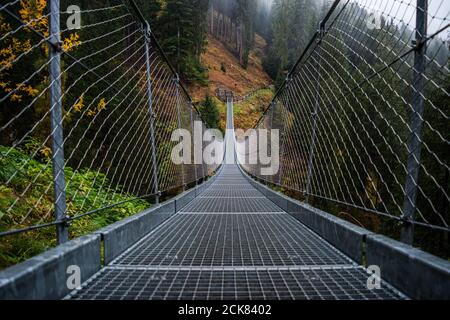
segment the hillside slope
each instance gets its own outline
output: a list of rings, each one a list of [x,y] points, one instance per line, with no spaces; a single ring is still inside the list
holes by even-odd
[[[189,88],[192,96],[195,102],[201,101],[208,95],[214,97],[216,96],[216,90],[220,88],[233,91],[236,96],[243,96],[251,92],[257,91],[242,102],[235,104],[235,108],[239,116],[235,120],[236,127],[245,129],[260,117],[260,110],[270,102],[272,96],[269,89],[257,90],[272,85],[272,81],[262,68],[262,60],[266,43],[262,37],[256,35],[255,40],[255,47],[251,52],[249,58],[249,63],[247,69],[241,67],[238,60],[232,52],[221,42],[210,36],[208,38],[208,44],[206,52],[202,56],[202,62],[204,67],[208,69],[209,81],[208,86],[192,86]],[[218,105],[221,116],[221,127],[225,128],[225,105],[216,98],[215,100]]]

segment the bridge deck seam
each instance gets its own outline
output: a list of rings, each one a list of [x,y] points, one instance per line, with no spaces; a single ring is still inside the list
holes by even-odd
[[[283,215],[287,215],[289,214],[283,211],[263,212],[213,212],[205,212],[185,211],[181,211],[176,214],[182,215],[185,214],[189,214],[208,215],[235,215],[239,214],[244,215],[267,215],[265,214],[272,215],[270,214],[278,215],[282,214]]]
[[[282,270],[324,270],[347,269],[354,269],[364,268],[358,265],[350,264],[342,264],[320,265],[302,265],[280,266],[170,266],[160,265],[162,266],[154,265],[124,265],[119,264],[115,265],[109,265],[104,267],[107,269],[140,270],[183,270],[188,271],[192,270],[201,271],[259,271]]]

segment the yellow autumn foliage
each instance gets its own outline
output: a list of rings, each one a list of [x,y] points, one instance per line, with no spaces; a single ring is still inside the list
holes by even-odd
[[[84,95],[83,93],[75,104],[74,103],[73,109],[78,112],[80,112],[84,107]]]
[[[101,98],[101,99],[95,108],[88,111],[87,115],[90,116],[94,116],[106,108],[106,102],[105,98]]]
[[[44,158],[46,159],[50,159],[51,155],[52,155],[52,151],[49,147],[46,146],[42,147],[39,151],[40,155]]]
[[[72,49],[77,46],[82,42],[80,41],[79,40],[79,36],[77,33],[73,33],[67,38],[63,39],[63,50],[67,52],[68,52]]]
[[[39,94],[39,90],[28,84],[20,83],[14,83],[11,79],[9,72],[13,72],[13,68],[20,57],[29,53],[34,49],[30,39],[21,39],[7,35],[0,44],[0,69],[2,69],[0,76],[0,89],[5,93],[10,93],[9,98],[11,102],[21,102],[25,98],[33,98]],[[19,13],[20,19],[28,26],[23,28],[23,31],[30,33],[33,29],[47,38],[49,34],[49,23],[48,16],[45,12],[47,5],[47,0],[20,0],[20,6]],[[62,40],[62,46],[64,51],[68,52],[81,44],[80,37],[77,33],[72,33]],[[14,30],[0,12],[0,33],[4,35]],[[48,44],[44,41],[41,47],[46,60],[48,56]]]
[[[98,111],[100,111],[106,108],[106,105],[105,98],[102,98],[99,102],[97,108]]]
[[[21,8],[19,12],[21,19],[25,22],[32,28],[47,37],[49,34],[48,29],[48,17],[44,15],[44,11],[47,6],[47,0],[21,0],[20,3]]]

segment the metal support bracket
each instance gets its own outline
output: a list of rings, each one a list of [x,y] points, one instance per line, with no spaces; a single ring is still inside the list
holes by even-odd
[[[403,225],[400,240],[408,244],[413,244],[414,228],[414,222],[415,216],[419,174],[421,157],[422,134],[424,105],[424,101],[423,94],[425,85],[424,76],[426,65],[426,45],[425,41],[427,32],[427,24],[428,0],[417,0],[416,15],[416,23],[415,38],[412,43],[414,47],[413,89],[412,104],[412,110],[410,118],[410,125],[411,131],[408,139],[407,150],[408,148],[407,173],[404,185],[405,193],[402,214]]]
[[[178,129],[182,129],[181,123],[181,119],[180,100],[180,78],[178,73],[176,73],[175,76],[176,77],[172,80],[175,82],[176,86],[176,99],[177,117]],[[186,190],[185,175],[185,167],[184,160],[181,164],[182,176],[182,182],[181,186],[183,187],[183,190]]]
[[[64,153],[63,118],[61,71],[61,65],[60,58],[62,49],[62,45],[60,39],[60,0],[55,0],[50,2],[50,43],[53,43],[49,49],[49,57],[50,61],[49,68],[50,84],[50,97],[52,150],[52,160],[54,187],[54,200],[55,220],[60,221],[66,218],[67,205],[66,202],[66,188],[64,166],[65,168]],[[57,224],[56,228],[58,245],[68,241],[68,230],[66,224]]]
[[[155,122],[156,116],[153,109],[153,102],[152,89],[151,78],[150,53],[150,43],[151,45],[150,36],[150,26],[147,20],[144,26],[145,43],[146,65],[147,86],[148,106],[149,122],[150,130],[149,130],[152,158],[152,174],[151,181],[153,181],[152,189],[155,196],[155,201],[158,205],[160,194],[158,177],[157,158],[157,152],[155,134]]]
[[[317,41],[316,39],[317,44],[320,44],[325,34],[325,21],[321,20],[323,21],[320,21],[317,32]]]

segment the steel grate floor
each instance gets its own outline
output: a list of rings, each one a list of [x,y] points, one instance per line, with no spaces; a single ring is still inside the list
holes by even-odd
[[[218,198],[229,198],[227,197],[236,198],[265,198],[263,194],[257,190],[256,189],[236,190],[233,189],[229,190],[214,189],[210,188],[201,194],[200,198],[207,198],[211,197]]]
[[[75,290],[66,298],[79,299],[228,299],[233,300],[266,299],[398,299],[404,296],[383,281],[381,289],[369,290],[367,286],[368,275],[365,270],[269,200],[250,184],[235,165],[224,165],[217,179],[200,195],[175,215],[135,244],[84,284],[80,290]]]
[[[182,213],[179,217],[166,224],[156,232],[147,237],[131,250],[127,252],[116,260],[113,264],[130,265],[211,266],[276,266],[299,265],[328,265],[351,264],[351,260],[346,257],[320,238],[301,225],[293,218],[287,214],[193,214]]]
[[[367,274],[363,268],[357,267],[355,268],[325,269],[247,270],[174,270],[105,268],[79,291],[72,294],[69,298],[76,299],[153,299],[186,300],[194,299],[209,300],[257,300],[268,299],[272,300],[301,299],[329,299],[333,300],[342,299],[346,300],[381,299],[397,299],[402,297],[386,283],[381,283],[382,289],[376,290],[370,290],[366,288]]]
[[[246,184],[228,185],[224,185],[226,184],[219,185],[213,184],[207,189],[210,190],[215,190],[213,191],[222,190],[228,191],[233,190],[256,190],[250,184]]]
[[[201,212],[210,213],[221,212],[219,213],[236,212],[282,212],[281,209],[272,202],[266,198],[236,198],[238,197],[230,198],[216,197],[213,201],[209,198],[198,198],[194,200],[182,209],[186,212]]]

